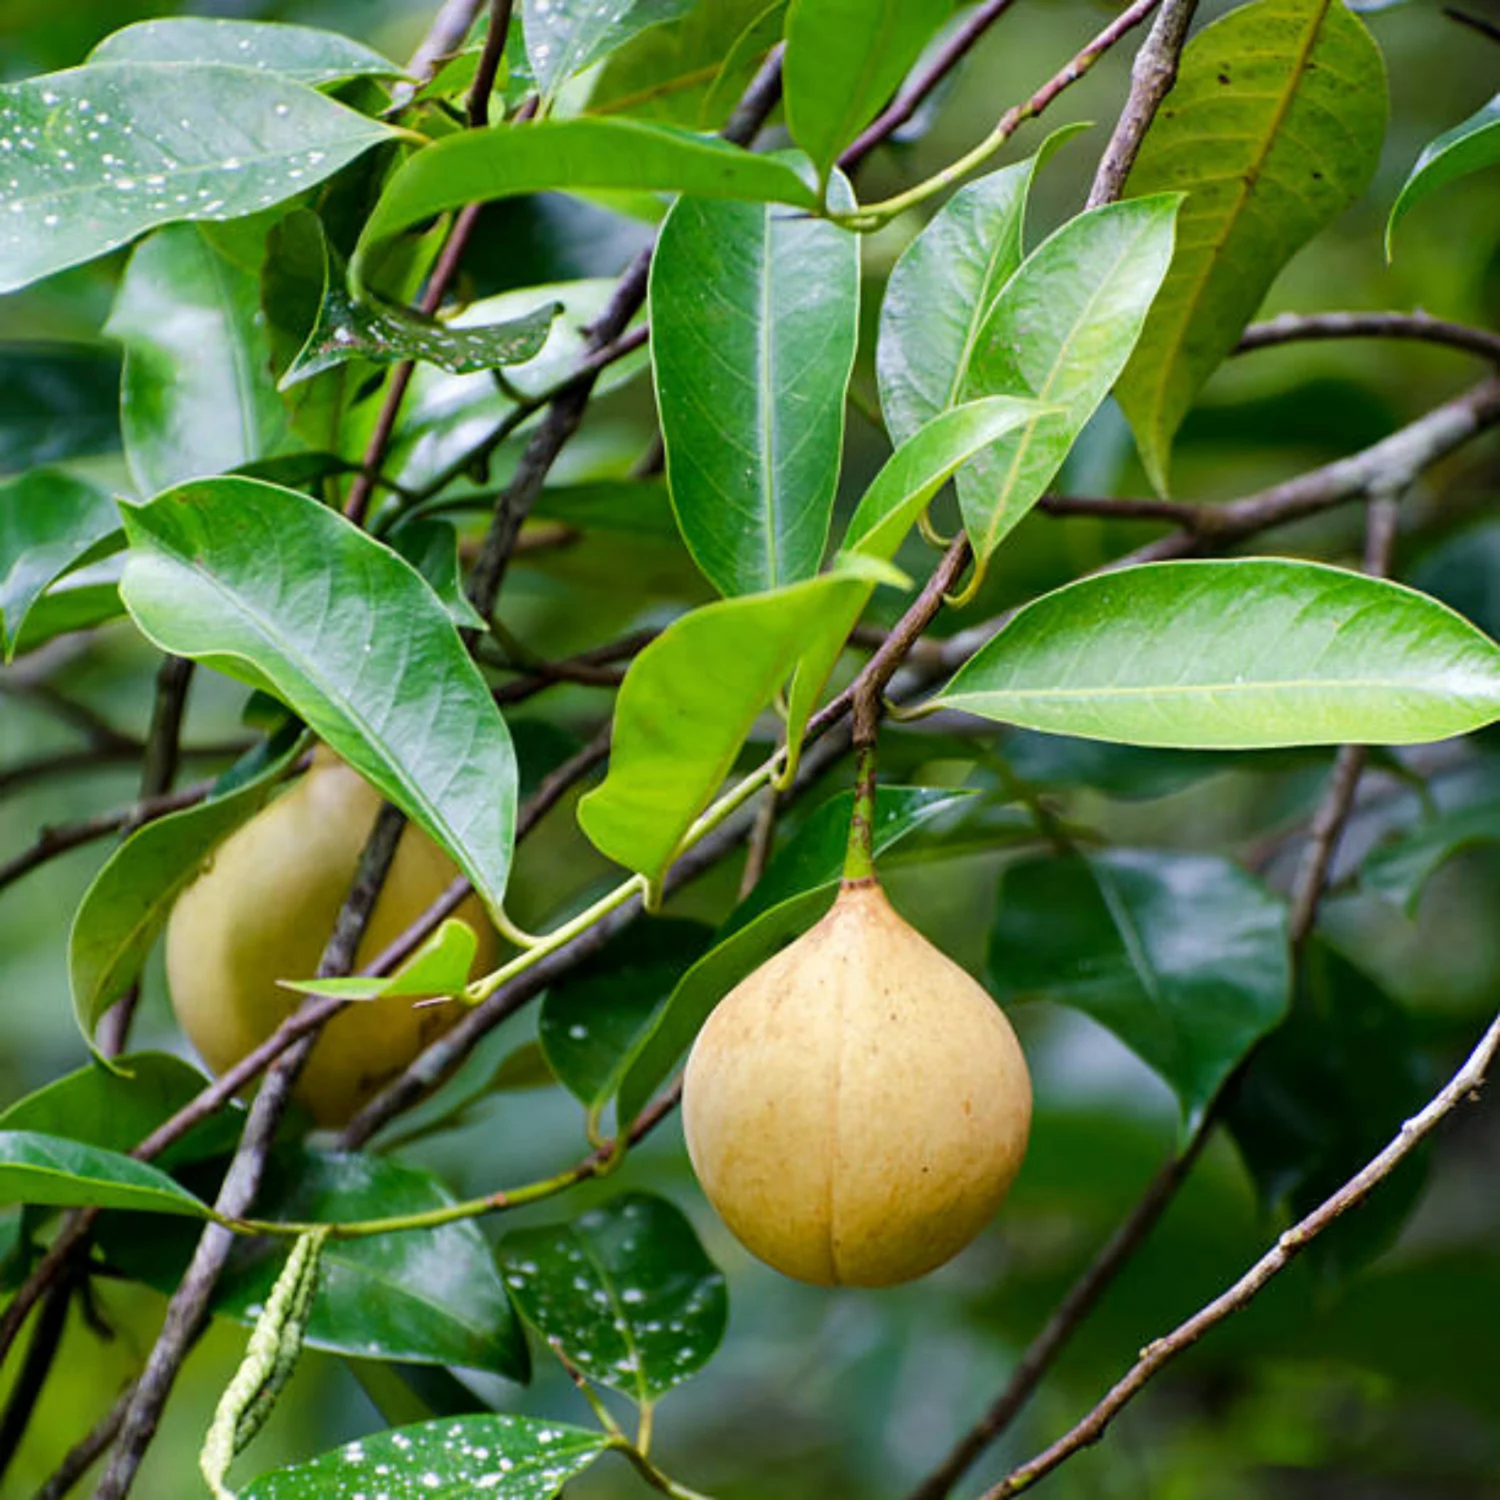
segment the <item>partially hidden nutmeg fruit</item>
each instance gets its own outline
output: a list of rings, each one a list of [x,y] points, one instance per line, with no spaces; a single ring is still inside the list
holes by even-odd
[[[887,1286],[917,1277],[945,1262],[974,1238],[1004,1198],[1024,1157],[1031,1115],[1030,1077],[1016,1036],[1002,1011],[984,990],[894,911],[874,878],[845,884],[831,910],[816,926],[741,982],[715,1009],[692,1049],[685,1076],[683,1106],[687,1147],[700,1184],[728,1226],[752,1253],[792,1278],[823,1285]]]

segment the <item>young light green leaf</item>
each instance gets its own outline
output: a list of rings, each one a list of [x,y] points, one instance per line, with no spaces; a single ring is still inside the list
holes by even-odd
[[[85,1144],[65,1137],[22,1130],[0,1131],[0,1204],[29,1204],[50,1206],[115,1208],[207,1218],[206,1206],[162,1171],[120,1153]]]
[[[0,486],[0,639],[7,661],[13,657],[29,613],[51,583],[89,557],[118,530],[119,516],[112,499],[86,482],[60,472],[36,469]]]
[[[1203,383],[1234,346],[1277,274],[1297,250],[1365,191],[1378,162],[1386,123],[1386,84],[1383,57],[1365,27],[1339,0],[1252,0],[1203,30],[1184,51],[1177,80],[1146,138],[1127,185],[1133,195],[1186,190],[1179,225],[1179,249],[1118,392],[1148,473],[1159,490],[1165,493],[1172,438]]]
[[[822,803],[774,859],[752,893],[736,907],[719,931],[717,944],[687,971],[631,1042],[611,1081],[619,1096],[618,1113],[622,1122],[633,1120],[672,1071],[718,1001],[771,954],[812,925],[829,905],[841,879],[853,806],[853,792],[843,792]],[[971,794],[924,788],[883,785],[878,790],[873,844],[876,857],[882,856],[913,830],[962,804]]]
[[[524,1316],[547,1340],[555,1339],[587,1378],[618,1390],[645,1406],[689,1377],[709,1360],[722,1338],[728,1311],[724,1278],[705,1253],[690,1223],[671,1202],[642,1193],[629,1193],[568,1223],[514,1231],[502,1243],[506,1284]]]
[[[550,0],[544,4],[527,4],[523,11],[525,46],[534,76],[544,100],[551,100],[563,84],[586,67],[613,52],[645,29],[682,17],[693,5],[695,0]]]
[[[845,396],[858,336],[858,241],[832,224],[778,206],[684,197],[669,212],[650,268],[651,351],[671,499],[684,539],[700,569],[724,595],[747,594],[802,580],[816,574],[825,549],[842,453]]]
[[[373,1434],[305,1463],[267,1473],[239,1492],[241,1500],[327,1500],[334,1495],[379,1494],[387,1500],[470,1500],[478,1494],[493,1500],[549,1500],[603,1452],[609,1441],[604,1433],[553,1421],[508,1414],[485,1414],[442,1419]]]
[[[1500,647],[1456,613],[1423,594],[1393,583],[1313,563],[1254,558],[1223,562],[1172,562],[1125,569],[1068,585],[1025,607],[964,665],[928,708],[953,708],[1025,727],[1132,744],[1190,748],[1257,748],[1328,743],[1412,744],[1468,732],[1500,717]]]
[[[85,1040],[90,1042],[99,1018],[136,978],[179,893],[196,878],[212,850],[268,802],[297,753],[299,736],[295,731],[274,743],[257,747],[225,780],[227,785],[202,803],[153,820],[131,833],[110,857],[89,886],[75,914],[69,936],[68,962],[75,1017]]]
[[[1055,149],[1087,126],[1075,124],[1054,132],[1033,157],[991,173],[957,191],[902,253],[891,274],[881,307],[876,365],[882,411],[891,440],[898,448],[935,417],[958,402],[972,352],[997,295],[1022,262],[1025,209],[1034,174]]]
[[[1117,849],[1024,860],[1005,869],[990,935],[986,986],[1001,1004],[1042,998],[1082,1010],[1112,1031],[1162,1078],[1178,1097],[1185,1132],[1195,1128],[1220,1086],[1254,1043],[1280,1023],[1289,1003],[1291,982],[1285,905],[1237,867],[1215,856]]]
[[[793,139],[808,153],[824,181],[840,153],[888,100],[934,31],[946,18],[946,7],[931,0],[792,0],[787,16],[783,78],[788,126]]]
[[[1015,395],[1063,408],[1063,416],[1045,415],[1008,436],[967,466],[955,481],[961,510],[980,568],[1051,483],[1072,446],[1126,364],[1171,261],[1178,197],[1163,194],[1097,208],[1064,224],[1024,261],[994,302],[972,350],[963,388],[967,396]]]
[[[103,254],[155,226],[185,220],[220,220],[251,214],[305,191],[390,135],[389,129],[289,79],[220,64],[102,63],[0,87],[0,136],[15,144],[0,191],[0,293]]]
[[[473,928],[459,918],[447,918],[426,942],[389,977],[382,978],[366,975],[304,980],[280,979],[282,987],[304,994],[329,996],[358,1001],[387,997],[429,997],[459,994],[467,986],[479,943]]]
[[[331,511],[303,495],[245,478],[224,478],[181,485],[143,506],[123,508],[132,548],[120,592],[137,624],[158,646],[203,661],[286,702],[316,734],[446,849],[493,911],[502,903],[513,840],[517,772],[509,736],[489,691],[430,586],[404,560]]]
[[[697,609],[673,623],[635,658],[618,696],[609,770],[605,782],[580,800],[577,819],[592,842],[610,858],[658,882],[675,855],[685,833],[719,790],[755,720],[789,678],[805,641],[824,620],[844,615],[850,600],[867,586],[862,577],[829,574],[773,592],[726,600]]]
[[[197,226],[182,223],[166,227],[142,241],[129,260],[105,331],[125,346],[120,415],[127,459],[139,492],[148,496],[188,479],[218,474],[298,445],[270,374],[270,348],[261,307],[259,278],[220,253]]]
[[[1396,227],[1410,210],[1437,190],[1457,180],[1500,163],[1500,94],[1467,119],[1425,146],[1407,178],[1392,208],[1386,230],[1386,254],[1390,257]]]
[[[376,244],[431,216],[469,203],[545,191],[619,189],[786,203],[809,210],[817,209],[817,198],[790,163],[667,126],[620,118],[546,120],[519,128],[503,127],[455,134],[412,155],[391,179],[364,229],[354,260],[354,277]]]
[[[219,63],[280,75],[308,85],[320,85],[357,77],[399,77],[402,70],[386,58],[350,38],[326,30],[289,24],[192,17],[171,17],[135,23],[109,35],[94,48],[88,63]]]

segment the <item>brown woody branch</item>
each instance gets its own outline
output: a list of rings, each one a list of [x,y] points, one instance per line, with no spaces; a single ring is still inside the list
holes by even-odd
[[[1294,342],[1360,339],[1386,339],[1428,342],[1459,349],[1494,363],[1500,363],[1500,336],[1483,329],[1436,318],[1420,311],[1409,313],[1383,312],[1336,312],[1317,314],[1287,314],[1247,327],[1235,351],[1240,354]]]

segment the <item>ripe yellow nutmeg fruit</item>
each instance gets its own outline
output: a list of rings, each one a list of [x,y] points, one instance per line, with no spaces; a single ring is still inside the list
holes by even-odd
[[[296,785],[231,835],[174,905],[166,936],[167,978],[173,1006],[184,1032],[210,1069],[220,1074],[269,1036],[304,999],[277,981],[312,978],[383,800],[378,792],[330,752],[320,748],[312,766]],[[353,1003],[326,1025],[298,1080],[294,1095],[324,1127],[343,1124],[459,1016],[457,1004],[416,1008],[409,997]],[[358,952],[356,968],[372,959],[430,906],[459,872],[450,859],[421,830],[407,826]],[[479,899],[472,897],[455,913],[480,935],[473,976],[495,968],[497,941]]]
[[[923,1275],[958,1253],[991,1218],[1019,1170],[1029,1134],[1032,1088],[1022,1051],[1006,1016],[983,989],[896,913],[873,878],[844,884],[832,909],[816,926],[741,982],[716,1008],[697,1039],[686,1069],[682,1111],[689,1154],[702,1188],[733,1233],[752,1253],[789,1276],[821,1285],[887,1286]]]

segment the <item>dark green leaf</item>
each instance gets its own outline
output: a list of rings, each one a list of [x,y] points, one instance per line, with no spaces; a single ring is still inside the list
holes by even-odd
[[[439,598],[453,623],[459,627],[482,630],[485,623],[468,599],[463,588],[456,530],[450,523],[441,520],[420,518],[398,524],[387,536],[388,543],[419,572]]]
[[[6,229],[0,236],[0,291],[7,291],[102,254],[152,227],[182,220],[228,219],[256,212],[310,188],[391,134],[387,128],[291,80],[218,64],[108,63],[53,74],[0,88],[0,134],[17,148],[6,156],[12,176],[0,194]]]
[[[240,1491],[240,1500],[328,1500],[368,1493],[389,1500],[471,1500],[480,1494],[495,1500],[548,1500],[606,1449],[604,1433],[520,1415],[492,1414],[449,1418],[374,1434],[303,1464],[270,1472]]]
[[[1178,198],[1166,194],[1107,205],[1069,220],[1030,255],[996,298],[973,347],[963,388],[967,397],[1006,395],[1025,397],[1063,409],[1064,416],[1045,415],[1010,435],[967,466],[956,481],[963,521],[981,565],[1051,483],[1077,438],[1126,365],[1171,260]]]
[[[0,1131],[0,1203],[78,1207],[93,1206],[205,1218],[207,1207],[163,1172],[120,1153],[59,1136],[23,1130]]]
[[[692,7],[694,0],[549,0],[544,4],[527,4],[523,11],[526,50],[537,85],[544,99],[549,101],[569,78],[623,45],[639,33],[661,23],[676,20]]]
[[[1462,123],[1433,140],[1422,152],[1407,178],[1392,208],[1386,231],[1386,249],[1389,257],[1396,227],[1409,211],[1436,190],[1462,178],[1500,163],[1500,95],[1496,97]]]
[[[408,564],[337,515],[304,496],[247,479],[223,478],[184,485],[124,514],[133,546],[121,592],[137,624],[159,646],[203,661],[282,700],[323,740],[448,851],[493,910],[501,905],[513,841],[516,771],[509,735],[487,688],[433,591]]]
[[[631,1192],[566,1224],[514,1231],[502,1242],[506,1283],[528,1322],[546,1339],[556,1339],[586,1377],[621,1391],[645,1406],[702,1368],[719,1345],[728,1316],[724,1278],[707,1256],[690,1224],[676,1207],[661,1198]]]
[[[1176,83],[1148,133],[1127,185],[1133,195],[1186,190],[1173,264],[1118,391],[1152,482],[1164,493],[1173,436],[1206,379],[1233,347],[1280,270],[1297,250],[1365,191],[1379,159],[1387,114],[1385,71],[1380,51],[1361,22],[1338,0],[1252,0],[1203,30],[1185,49]]]
[[[1500,802],[1486,801],[1441,811],[1395,841],[1376,849],[1362,865],[1359,875],[1360,887],[1402,906],[1409,914],[1415,914],[1428,881],[1445,863],[1466,851],[1500,841]]]
[[[236,776],[230,789],[199,804],[154,820],[134,831],[116,850],[94,878],[76,912],[70,933],[68,961],[75,1016],[85,1039],[91,1039],[99,1018],[136,978],[179,893],[196,878],[212,850],[267,803],[296,753],[295,731],[274,747],[253,751],[248,774]]]
[[[118,419],[120,363],[114,350],[38,342],[0,344],[0,474],[15,473],[43,464],[116,449],[120,442]]]
[[[35,470],[0,486],[0,640],[7,660],[13,657],[30,612],[50,584],[95,552],[101,542],[118,532],[119,514],[109,497],[91,485],[63,473]]]
[[[1044,998],[1082,1010],[1108,1028],[1149,1065],[1177,1095],[1186,1131],[1193,1129],[1219,1088],[1251,1046],[1280,1022],[1289,1002],[1291,980],[1285,906],[1232,863],[1212,856],[1121,849],[1027,860],[1006,868],[990,937],[986,984],[999,1003]]]
[[[781,40],[788,0],[771,0],[770,4],[764,4],[722,55],[722,61],[701,105],[697,119],[698,127],[718,129],[732,117],[733,109],[775,45]],[[702,10],[712,9],[713,0],[706,0]]]
[[[843,445],[845,392],[856,349],[858,325],[858,241],[832,224],[778,206],[684,197],[668,213],[651,266],[651,349],[672,502],[686,543],[703,573],[726,595],[747,594],[810,578],[820,566],[827,538]]]
[[[261,309],[259,279],[219,253],[198,226],[179,223],[152,234],[134,252],[124,274],[106,331],[125,347],[120,414],[127,458],[139,491],[146,497],[188,479],[217,474],[282,450],[292,441],[289,421],[270,374],[270,350]]]
[[[401,69],[369,48],[337,33],[297,25],[189,17],[170,17],[129,25],[103,39],[89,56],[89,63],[221,63],[280,75],[312,86],[360,76],[399,77]]]
[[[576,119],[538,122],[521,129],[503,127],[454,135],[413,155],[392,178],[362,234],[354,271],[376,243],[436,214],[474,202],[549,190],[626,189],[786,203],[815,210],[818,200],[789,163],[674,128],[626,119]]]
[[[1270,559],[1165,563],[1122,570],[1069,585],[1027,606],[967,663],[928,706],[954,708],[1030,728],[1139,745],[1191,748],[1253,748],[1345,742],[1400,744],[1444,738],[1480,727],[1500,715],[1500,648],[1458,615],[1413,589],[1322,565]]]

